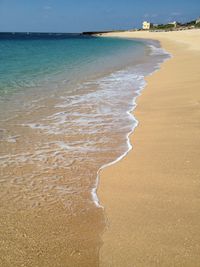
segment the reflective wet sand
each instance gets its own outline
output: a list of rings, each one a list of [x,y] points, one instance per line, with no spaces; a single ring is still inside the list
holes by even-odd
[[[111,102],[108,87],[114,81],[111,75],[105,82],[104,88],[99,88],[99,84],[93,82],[87,86],[88,91],[78,95],[59,95],[43,99],[36,103],[27,99],[27,106],[25,110],[16,112],[15,116],[1,120],[1,158],[0,195],[1,199],[0,214],[1,233],[0,260],[2,266],[98,266],[98,255],[101,244],[101,235],[105,225],[105,220],[102,207],[97,206],[95,192],[97,172],[101,166],[117,158],[121,153],[127,149],[126,138],[126,132],[130,131],[133,126],[134,121],[126,112],[128,103],[125,99],[132,98],[136,94],[134,89],[126,93],[121,99],[117,98],[118,106]],[[122,121],[121,112],[123,112],[126,120]],[[126,86],[131,82],[129,77],[126,82]]]

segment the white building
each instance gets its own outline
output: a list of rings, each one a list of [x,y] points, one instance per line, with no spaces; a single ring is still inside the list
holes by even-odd
[[[170,22],[167,24],[174,25],[175,29],[177,26],[177,22],[175,21],[171,22]]]
[[[200,17],[196,20],[196,24],[200,23]]]
[[[149,30],[151,26],[151,23],[146,21],[144,21],[143,24],[142,28],[144,29],[142,30]]]

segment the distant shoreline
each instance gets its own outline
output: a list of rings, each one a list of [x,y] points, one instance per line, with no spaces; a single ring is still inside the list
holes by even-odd
[[[108,34],[112,33],[110,34],[119,33],[126,33],[130,32],[131,34],[131,32],[135,33],[138,32],[142,33],[151,32],[174,32],[185,31],[196,30],[200,30],[197,28],[193,28],[185,27],[187,28],[182,28],[166,29],[143,30],[141,29],[136,30],[132,29],[134,30],[116,30],[100,31],[94,31],[82,32],[82,35],[99,35]]]
[[[36,37],[40,38],[44,37],[53,38],[69,38],[70,36],[74,38],[74,37],[83,36],[93,36],[106,34],[134,32],[143,32],[141,33],[150,32],[170,32],[194,30],[198,30],[198,28],[193,28],[185,27],[187,28],[183,28],[167,29],[164,30],[160,29],[144,30],[140,29],[120,30],[112,30],[92,31],[86,31],[78,33],[74,33],[56,32],[0,32],[0,39],[8,37],[16,38],[19,37],[27,38],[32,37],[30,38]]]

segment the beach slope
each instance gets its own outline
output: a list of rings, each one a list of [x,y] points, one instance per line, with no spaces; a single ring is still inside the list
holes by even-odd
[[[133,115],[138,119],[139,125],[131,136],[131,141],[133,148],[124,159],[113,165],[101,170],[98,194],[101,203],[105,208],[105,214],[107,221],[107,228],[102,237],[103,243],[100,253],[100,267],[116,266],[134,266],[138,267],[151,266],[176,266],[187,267],[200,266],[200,169],[199,165],[200,151],[200,36],[200,30],[191,30],[178,32],[125,32],[104,34],[104,36],[115,36],[129,38],[146,38],[159,40],[163,48],[172,54],[172,58],[164,63],[159,71],[146,78],[148,84],[137,101],[138,105]]]

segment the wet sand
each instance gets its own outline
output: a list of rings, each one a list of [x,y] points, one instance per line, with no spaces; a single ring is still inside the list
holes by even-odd
[[[200,150],[200,144],[199,140],[200,132],[199,120],[200,116],[200,72],[199,68],[200,58],[200,30],[192,30],[177,32],[161,33],[139,32],[110,33],[106,36],[133,37],[155,39],[160,41],[162,46],[174,56],[163,64],[161,69],[146,79],[148,84],[137,101],[138,105],[134,113],[140,124],[130,138],[134,148],[123,160],[101,171],[98,193],[101,203],[105,208],[105,212],[107,219],[107,228],[102,236],[103,244],[100,250],[100,266],[124,266],[134,266],[138,267],[151,266],[191,266],[199,266],[200,262],[200,170],[199,166]]]

